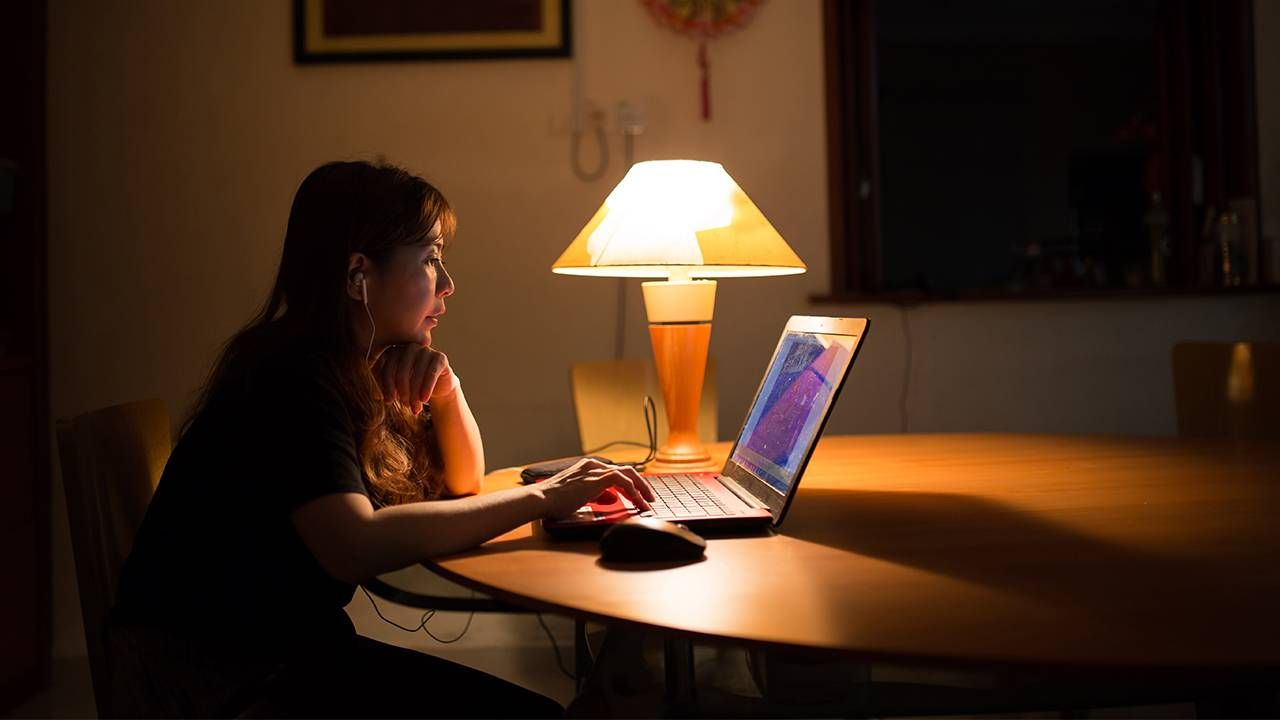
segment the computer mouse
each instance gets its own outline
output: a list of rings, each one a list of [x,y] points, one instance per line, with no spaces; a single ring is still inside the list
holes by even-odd
[[[666,562],[695,560],[703,556],[706,548],[706,541],[683,525],[654,518],[631,517],[610,527],[601,538],[600,543],[602,560],[606,562]]]

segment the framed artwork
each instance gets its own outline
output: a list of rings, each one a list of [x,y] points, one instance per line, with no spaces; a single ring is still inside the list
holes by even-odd
[[[371,61],[570,57],[570,0],[294,0],[295,60],[300,63]]]

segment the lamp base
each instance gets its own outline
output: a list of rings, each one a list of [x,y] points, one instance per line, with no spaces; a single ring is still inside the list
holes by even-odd
[[[656,368],[662,388],[669,428],[667,440],[658,448],[655,460],[646,466],[646,472],[665,474],[720,470],[697,435],[697,421],[705,374],[711,327],[709,322],[651,323],[649,328]]]
[[[722,465],[713,463],[703,447],[703,455],[700,459],[690,458],[686,460],[675,461],[656,459],[644,466],[644,473],[662,475],[709,472],[718,472],[724,469]]]

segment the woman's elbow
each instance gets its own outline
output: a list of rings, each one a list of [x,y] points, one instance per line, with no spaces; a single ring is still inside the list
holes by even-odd
[[[326,573],[335,580],[346,585],[360,585],[375,575],[358,568],[333,566],[335,567],[324,568]]]
[[[481,492],[483,484],[483,476],[478,472],[446,476],[445,483],[445,490],[450,497],[460,497],[478,494]]]
[[[342,583],[351,585],[360,584],[380,573],[370,564],[368,554],[361,551],[360,547],[354,543],[349,545],[336,543],[324,549],[312,548],[312,553],[322,571],[331,578]]]
[[[350,584],[360,583],[379,573],[372,564],[378,553],[371,551],[375,544],[373,534],[373,511],[367,497],[348,494],[341,494],[318,498],[295,511],[292,518],[296,530],[322,571],[336,580]]]

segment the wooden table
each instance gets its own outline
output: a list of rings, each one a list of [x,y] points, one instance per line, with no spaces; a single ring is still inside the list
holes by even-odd
[[[627,623],[689,638],[832,652],[858,659],[958,663],[1020,663],[1055,666],[1219,669],[1280,667],[1280,447],[1097,436],[992,434],[827,437],[819,444],[790,514],[777,535],[711,539],[703,562],[680,567],[620,569],[601,566],[595,542],[551,540],[536,526],[523,526],[470,552],[427,564],[434,572],[505,601],[608,623]],[[486,490],[516,485],[517,470],[501,470],[487,477]],[[729,448],[722,443],[713,449],[722,458]]]

